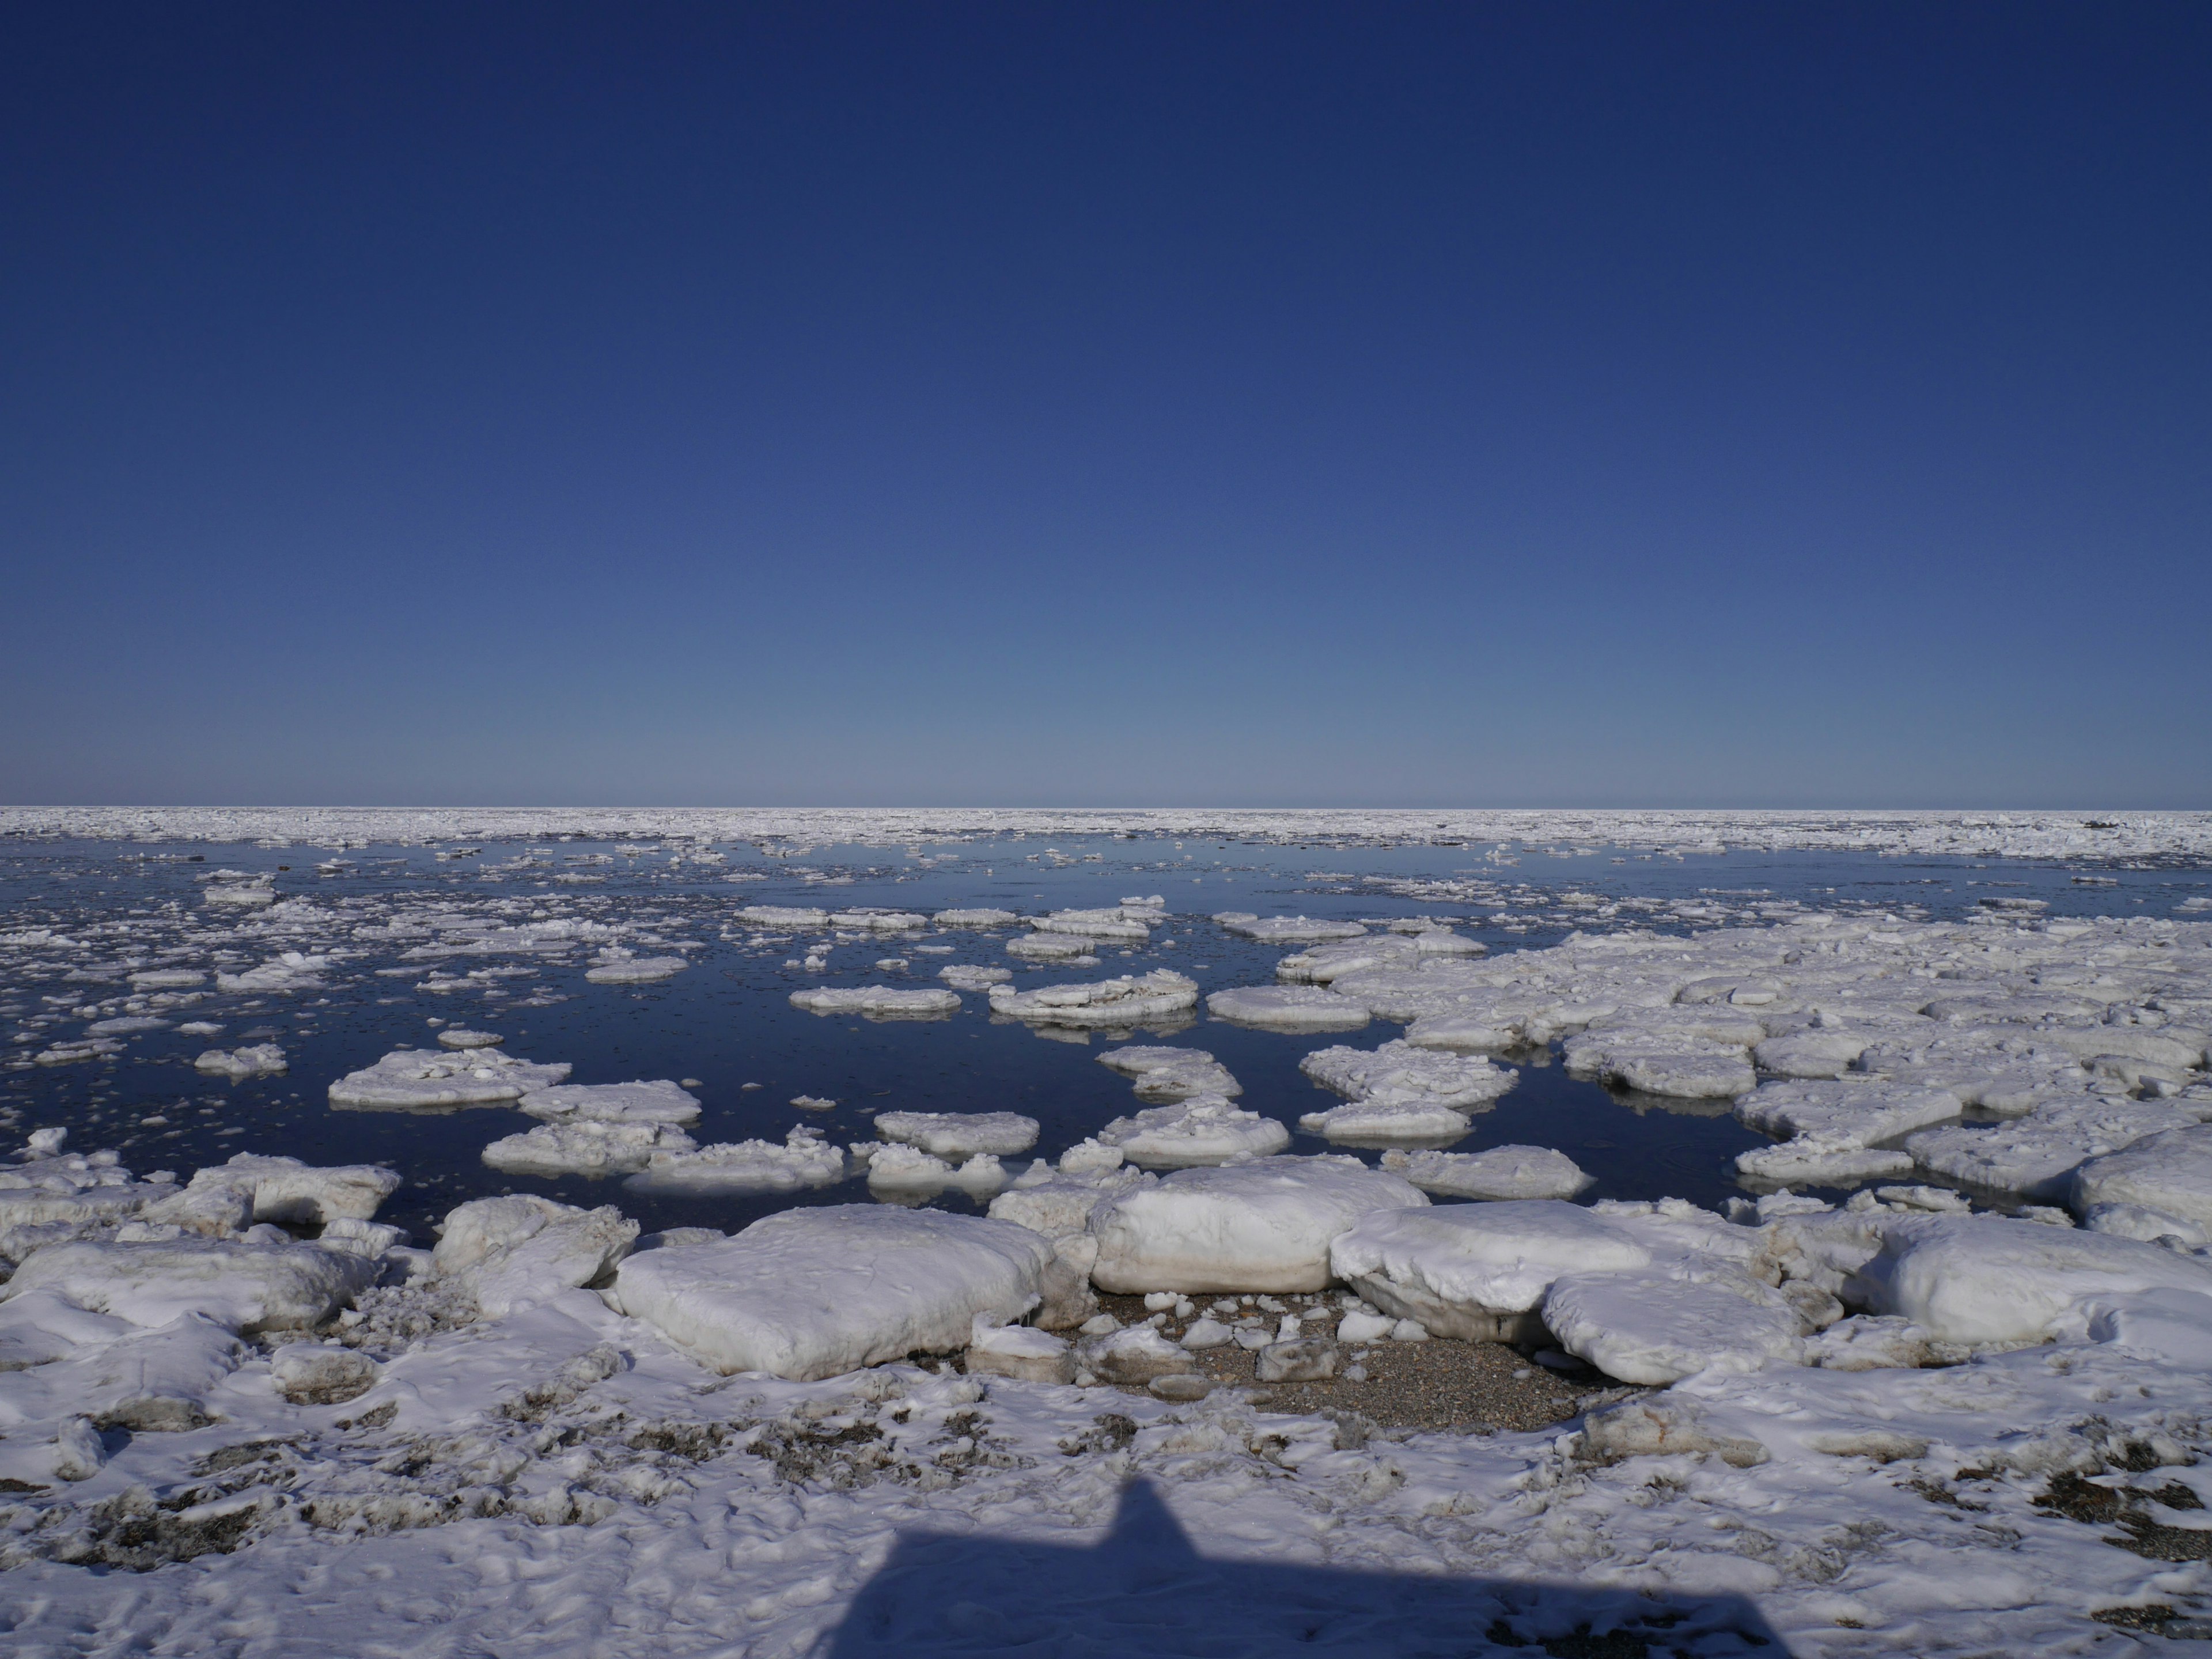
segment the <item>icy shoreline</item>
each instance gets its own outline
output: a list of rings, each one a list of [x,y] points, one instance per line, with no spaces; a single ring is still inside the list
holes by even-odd
[[[1107,809],[125,807],[27,806],[0,807],[0,836],[141,842],[253,842],[337,848],[562,836],[884,845],[1002,836],[1160,836],[1368,847],[1510,842],[1706,854],[1729,849],[2050,859],[2202,860],[2212,858],[2212,812],[2102,811],[1639,811],[1407,809]]]

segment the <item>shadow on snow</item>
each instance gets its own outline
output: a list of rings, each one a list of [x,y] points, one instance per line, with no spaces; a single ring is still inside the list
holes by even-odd
[[[1054,1659],[1260,1659],[1260,1656],[1335,1654],[1382,1659],[1455,1659],[1477,1654],[1557,1659],[1715,1659],[1757,1653],[1764,1659],[1787,1659],[1787,1650],[1752,1603],[1740,1597],[1656,1595],[1573,1585],[1357,1571],[1316,1565],[1219,1559],[1200,1556],[1155,1488],[1141,1479],[1125,1488],[1109,1535],[1091,1547],[928,1533],[907,1534],[859,1595],[826,1650],[833,1659],[899,1655],[1054,1656]]]

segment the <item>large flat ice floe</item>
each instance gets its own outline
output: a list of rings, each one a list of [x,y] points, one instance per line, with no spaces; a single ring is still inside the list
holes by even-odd
[[[1326,1031],[1357,1029],[1367,1024],[1370,1016],[1364,1007],[1319,987],[1293,985],[1268,987],[1233,988],[1212,994],[1206,999],[1208,1013],[1229,1023],[1270,1030]]]
[[[1034,1023],[1090,1027],[1132,1025],[1185,1012],[1196,1005],[1199,988],[1194,981],[1173,970],[1159,969],[1141,975],[1124,976],[1100,981],[1053,986],[1020,992],[1006,986],[994,987],[989,994],[994,1013]]]
[[[1041,1128],[1037,1120],[1009,1112],[958,1114],[902,1112],[878,1113],[873,1121],[878,1134],[887,1141],[902,1142],[940,1158],[963,1159],[982,1152],[1002,1157],[1027,1151],[1036,1144]]]
[[[1200,1094],[1175,1103],[1146,1109],[1111,1121],[1097,1132],[1097,1140],[1133,1163],[1156,1167],[1179,1168],[1221,1164],[1280,1152],[1289,1143],[1289,1131],[1278,1121],[1237,1107],[1224,1097]]]
[[[951,989],[907,988],[883,986],[808,989],[790,994],[791,1005],[818,1015],[858,1015],[873,1019],[936,1018],[959,1011],[960,996]]]
[[[1053,1253],[1049,1242],[1024,1227],[988,1218],[883,1206],[842,1206],[785,1212],[760,1220],[728,1241],[657,1249],[629,1258],[617,1272],[615,1292],[626,1312],[647,1322],[714,1370],[799,1378],[824,1377],[918,1352],[946,1352],[968,1347],[979,1314],[1012,1322],[1036,1305]]]
[[[1401,1040],[1392,1040],[1370,1051],[1340,1045],[1309,1052],[1300,1061],[1300,1071],[1315,1081],[1358,1103],[1442,1107],[1462,1112],[1478,1111],[1507,1093],[1518,1079],[1516,1071],[1496,1066],[1481,1055],[1465,1056],[1419,1048]]]
[[[368,1067],[348,1074],[328,1085],[332,1106],[367,1109],[434,1110],[461,1107],[505,1104],[563,1082],[573,1067],[568,1063],[535,1064],[491,1048],[462,1051],[403,1049],[389,1054]]]

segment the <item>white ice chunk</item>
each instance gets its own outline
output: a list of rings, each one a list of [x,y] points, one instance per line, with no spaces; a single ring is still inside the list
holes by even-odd
[[[1469,1121],[1460,1112],[1443,1105],[1388,1098],[1355,1103],[1300,1115],[1299,1128],[1341,1142],[1372,1144],[1391,1141],[1410,1142],[1456,1139],[1469,1132]]]
[[[1133,916],[1119,907],[1102,909],[1066,909],[1030,919],[1030,926],[1036,931],[1127,941],[1144,941],[1149,938],[1149,923],[1158,919],[1151,911],[1139,911]]]
[[[1027,1151],[1036,1144],[1041,1128],[1036,1120],[1009,1112],[965,1114],[890,1112],[879,1114],[873,1121],[878,1135],[885,1140],[906,1143],[939,1158],[961,1160],[982,1152],[1004,1157]]]
[[[1990,1125],[1965,1125],[1928,1130],[1911,1137],[1905,1145],[1917,1166],[1931,1175],[2036,1200],[2062,1201],[2069,1194],[2074,1172],[2085,1163],[2124,1149],[2148,1135],[2194,1124],[2195,1115],[2169,1106],[2084,1094],[2044,1103],[2026,1116]]]
[[[804,929],[822,927],[829,922],[829,913],[817,908],[756,905],[741,908],[734,913],[734,920],[755,927],[775,929]]]
[[[782,1146],[760,1139],[711,1145],[687,1151],[654,1151],[643,1170],[624,1183],[633,1190],[682,1193],[784,1191],[830,1184],[845,1178],[846,1158],[840,1149],[826,1141],[820,1131],[806,1125],[793,1127]]]
[[[1010,981],[1012,971],[1002,968],[977,966],[967,964],[948,964],[939,969],[938,976],[956,991],[988,993],[992,987]]]
[[[610,946],[600,951],[584,975],[588,981],[599,984],[626,984],[654,982],[670,978],[690,966],[685,959],[678,956],[638,957],[623,947]]]
[[[1800,1364],[1805,1361],[1804,1323],[1792,1304],[1777,1291],[1746,1276],[1720,1270],[1690,1276],[1652,1272],[1564,1276],[1551,1287],[1543,1303],[1543,1321],[1566,1350],[1621,1381],[1657,1386],[1703,1372],[1749,1372],[1773,1364]]]
[[[1084,936],[1045,933],[1035,933],[1009,939],[1005,948],[1008,953],[1028,960],[1088,963],[1096,961],[1096,941]]]
[[[1903,1316],[1942,1340],[1974,1346],[2041,1340],[2093,1300],[2169,1289],[2212,1297],[2212,1264],[2152,1243],[2115,1236],[1990,1216],[1900,1216],[1884,1225],[1881,1251],[1861,1267],[1846,1299],[1855,1296],[1874,1312]]]
[[[501,1035],[470,1030],[456,1026],[441,1030],[436,1039],[441,1046],[452,1049],[463,1050],[501,1046],[506,1039]]]
[[[1134,1091],[1141,1100],[1173,1103],[1206,1092],[1232,1098],[1243,1093],[1240,1083],[1209,1053],[1200,1049],[1132,1045],[1114,1048],[1098,1057],[1102,1065],[1134,1079]]]
[[[672,1080],[657,1079],[599,1085],[562,1084],[531,1091],[519,1099],[519,1109],[526,1114],[551,1121],[589,1121],[613,1123],[684,1125],[697,1120],[702,1109],[696,1097]]]
[[[857,907],[837,912],[830,918],[831,927],[841,930],[870,932],[909,932],[921,930],[929,925],[929,919],[918,914],[869,907]]]
[[[2167,1129],[2150,1134],[2120,1151],[2085,1163],[2075,1172],[2071,1189],[2072,1206],[2086,1215],[2094,1206],[2123,1204],[2142,1206],[2194,1223],[2199,1230],[2212,1229],[2212,1125]]]
[[[915,1353],[947,1352],[968,1346],[978,1314],[1009,1322],[1036,1305],[1054,1254],[1050,1242],[1023,1227],[988,1218],[887,1206],[842,1206],[790,1210],[767,1217],[725,1242],[646,1252],[621,1264],[615,1291],[623,1308],[720,1372],[760,1371],[795,1379],[823,1378]]]
[[[1017,913],[1004,909],[987,908],[951,908],[938,912],[932,919],[935,925],[942,928],[984,929],[1016,926],[1023,920]]]
[[[1118,1195],[1092,1215],[1091,1228],[1099,1243],[1092,1278],[1101,1289],[1122,1293],[1154,1291],[1255,1292],[1321,1290],[1330,1281],[1330,1243],[1373,1212],[1425,1207],[1427,1198],[1401,1179],[1367,1168],[1352,1158],[1327,1155],[1315,1158],[1271,1158],[1219,1169],[1188,1169]]]
[[[1439,1106],[1468,1112],[1481,1109],[1511,1090],[1519,1077],[1515,1070],[1497,1067],[1482,1055],[1463,1055],[1417,1048],[1399,1038],[1369,1051],[1340,1044],[1310,1052],[1300,1061],[1300,1071],[1314,1080],[1356,1101],[1388,1104]]]
[[[1365,926],[1356,922],[1310,918],[1303,915],[1261,918],[1241,913],[1222,913],[1212,919],[1227,932],[1271,945],[1348,939],[1366,934]]]
[[[1278,1152],[1289,1144],[1289,1130],[1278,1121],[1239,1109],[1222,1096],[1200,1095],[1179,1103],[1142,1110],[1128,1117],[1112,1120],[1095,1138],[1104,1146],[1117,1148],[1129,1162],[1153,1166],[1179,1168],[1218,1164]]]
[[[1474,1340],[1496,1340],[1516,1334],[1508,1321],[1536,1308],[1554,1280],[1565,1274],[1639,1269],[1651,1261],[1651,1251],[1630,1234],[1572,1204],[1552,1199],[1444,1206],[1371,1215],[1336,1240],[1331,1250],[1331,1267],[1369,1303],[1396,1316],[1417,1319],[1433,1332]]]
[[[1863,1146],[1958,1117],[1965,1108],[1956,1095],[1947,1090],[1869,1079],[1765,1083],[1737,1100],[1733,1113],[1746,1126],[1772,1135],[1823,1136],[1832,1145]]]
[[[273,1042],[230,1050],[213,1049],[204,1052],[193,1061],[196,1070],[238,1080],[252,1077],[283,1073],[288,1070],[288,1059],[283,1048]]]
[[[856,1015],[876,1019],[933,1018],[959,1011],[960,998],[953,990],[870,986],[859,988],[811,989],[791,993],[791,1005],[819,1015]]]
[[[1565,1065],[1573,1074],[1592,1076],[1642,1092],[1680,1098],[1722,1098],[1747,1092],[1757,1084],[1754,1069],[1743,1047],[1689,1033],[1676,1035],[1642,1026],[1602,1031],[1589,1031],[1569,1039],[1565,1046]]]
[[[641,1230],[611,1206],[587,1211],[531,1194],[510,1194],[467,1202],[448,1213],[432,1258],[432,1272],[471,1294],[485,1316],[501,1319],[521,1309],[598,1279],[629,1253]]]
[[[149,1206],[140,1218],[149,1224],[175,1223],[198,1231],[223,1233],[261,1221],[313,1225],[341,1219],[368,1220],[403,1182],[397,1171],[380,1165],[312,1166],[289,1157],[239,1153],[224,1164],[200,1169],[184,1188]]]
[[[1364,1006],[1319,986],[1291,985],[1286,986],[1232,988],[1212,994],[1206,999],[1208,1012],[1214,1018],[1238,1024],[1281,1030],[1329,1030],[1357,1029],[1367,1024],[1370,1016]]]
[[[1160,969],[1142,975],[1123,976],[1100,981],[1052,986],[1020,993],[1006,987],[994,988],[989,995],[994,1013],[1036,1023],[1092,1027],[1135,1024],[1189,1010],[1197,1003],[1198,988],[1194,981],[1170,970]]]
[[[191,1238],[156,1243],[69,1243],[52,1245],[32,1254],[0,1291],[0,1300],[9,1300],[34,1290],[50,1289],[91,1311],[110,1314],[145,1328],[160,1327],[188,1314],[201,1314],[232,1331],[311,1328],[320,1323],[379,1277],[379,1263],[306,1244],[261,1244]]]
[[[572,1068],[568,1063],[539,1064],[522,1060],[495,1049],[455,1052],[410,1049],[390,1053],[370,1066],[348,1074],[328,1086],[331,1105],[354,1109],[417,1110],[505,1103],[564,1081]]]
[[[696,1150],[694,1142],[679,1129],[658,1121],[571,1118],[543,1124],[536,1128],[494,1141],[484,1148],[481,1157],[486,1166],[508,1172],[544,1175],[631,1173],[642,1170],[656,1155],[688,1153]]]
[[[1427,1192],[1449,1196],[1492,1200],[1514,1200],[1571,1199],[1588,1188],[1595,1181],[1563,1152],[1535,1146],[1509,1145],[1470,1154],[1432,1151],[1384,1152],[1381,1166]]]

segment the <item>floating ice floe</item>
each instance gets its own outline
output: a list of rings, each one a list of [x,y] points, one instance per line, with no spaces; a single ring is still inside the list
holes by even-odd
[[[149,991],[190,988],[204,983],[208,975],[201,969],[181,968],[138,969],[128,975],[128,981],[136,990]]]
[[[873,1205],[792,1209],[763,1218],[726,1241],[657,1249],[628,1258],[618,1268],[613,1293],[627,1314],[647,1322],[710,1368],[726,1374],[750,1370],[798,1379],[824,1377],[921,1352],[949,1352],[969,1346],[978,1315],[1006,1323],[1037,1306],[1054,1257],[1049,1242],[1025,1228],[983,1218]]]
[[[1267,1158],[1224,1168],[1186,1170],[1117,1194],[1093,1213],[1090,1227],[1099,1243],[1092,1279],[1102,1290],[1121,1293],[1164,1291],[1261,1292],[1321,1290],[1331,1279],[1331,1243],[1372,1212],[1425,1207],[1429,1200],[1409,1183],[1346,1157],[1324,1155],[1312,1158]]]
[[[656,1155],[690,1153],[696,1149],[689,1136],[666,1122],[576,1117],[545,1123],[532,1130],[498,1139],[485,1147],[481,1158],[487,1166],[508,1172],[545,1175],[632,1173],[644,1169]]]
[[[1568,1040],[1564,1048],[1565,1064],[1572,1074],[1595,1077],[1641,1092],[1685,1098],[1723,1098],[1747,1092],[1756,1085],[1756,1075],[1746,1048],[1692,1033],[1671,1033],[1641,1024],[1614,1030],[1586,1031]]]
[[[1041,1128],[1036,1120],[1012,1113],[951,1114],[887,1111],[874,1118],[875,1131],[884,1140],[908,1144],[936,1157],[961,1160],[982,1152],[1003,1157],[1024,1152],[1035,1146]]]
[[[987,993],[994,986],[1008,982],[1012,978],[1012,971],[1002,968],[976,966],[969,964],[948,964],[939,969],[938,976],[955,991]]]
[[[1414,1319],[1433,1333],[1470,1340],[1524,1340],[1541,1331],[1534,1314],[1554,1280],[1571,1273],[1627,1271],[1648,1266],[1652,1254],[1637,1237],[1581,1207],[1554,1199],[1382,1210],[1337,1237],[1329,1253],[1333,1271],[1368,1302],[1395,1316]]]
[[[273,887],[273,878],[245,876],[240,872],[214,872],[200,878],[207,884],[203,889],[202,898],[209,905],[250,908],[267,907],[276,902],[277,895]]]
[[[2118,1152],[2083,1163],[2074,1173],[2070,1191],[2072,1207],[2085,1217],[2100,1206],[2129,1205],[2191,1224],[2200,1231],[2212,1228],[2212,1125],[2166,1129],[2151,1133]]]
[[[1133,1024],[1188,1011],[1195,1006],[1199,991],[1195,981],[1172,970],[1158,969],[1141,975],[1123,976],[1095,982],[1049,986],[1025,992],[999,986],[990,992],[991,1010],[995,1013],[1034,1023],[1093,1027]]]
[[[811,1126],[793,1127],[781,1145],[757,1139],[688,1149],[655,1149],[641,1170],[624,1184],[632,1190],[688,1194],[784,1191],[830,1184],[845,1178],[846,1155]]]
[[[1517,1071],[1495,1066],[1483,1055],[1463,1055],[1418,1048],[1400,1038],[1366,1051],[1340,1044],[1310,1052],[1301,1060],[1300,1070],[1311,1079],[1357,1102],[1383,1105],[1446,1107],[1462,1113],[1480,1109],[1509,1091],[1519,1079]]]
[[[1118,907],[1108,908],[1066,909],[1030,919],[1030,926],[1039,933],[1059,933],[1133,942],[1148,940],[1150,927],[1162,919],[1159,913],[1148,908]]]
[[[349,1074],[328,1085],[332,1106],[368,1109],[428,1110],[509,1103],[563,1082],[573,1067],[566,1062],[535,1064],[490,1049],[456,1052],[406,1048],[390,1053],[370,1066]]]
[[[204,1052],[194,1060],[195,1070],[237,1080],[257,1076],[282,1073],[288,1070],[288,1060],[283,1048],[273,1042],[228,1050],[213,1049]]]
[[[626,1256],[639,1235],[639,1225],[610,1206],[587,1211],[532,1194],[511,1194],[467,1202],[448,1213],[430,1262],[433,1274],[471,1297],[485,1316],[498,1318],[597,1280]]]
[[[1206,1000],[1212,1017],[1238,1024],[1283,1030],[1329,1030],[1357,1029],[1367,1024],[1370,1016],[1364,1007],[1319,986],[1291,986],[1233,988],[1211,994]]]
[[[504,1044],[505,1039],[502,1035],[471,1030],[456,1026],[439,1030],[437,1040],[441,1047],[459,1050],[466,1050],[497,1047]]]
[[[1009,1177],[997,1155],[976,1153],[957,1162],[937,1157],[903,1142],[854,1143],[850,1149],[855,1161],[862,1164],[872,1191],[932,1194],[956,1187],[979,1197],[994,1194],[1007,1184]]]
[[[793,992],[789,998],[791,1005],[821,1016],[855,1015],[873,1019],[937,1018],[960,1010],[960,997],[952,990],[869,986],[861,988],[825,988]]]
[[[949,908],[938,912],[931,919],[938,927],[953,929],[988,929],[1017,926],[1023,921],[1018,913],[1005,909],[988,908]]]
[[[1469,1120],[1461,1112],[1442,1105],[1394,1098],[1356,1103],[1300,1115],[1299,1128],[1343,1143],[1376,1145],[1390,1142],[1441,1142],[1460,1139],[1470,1131]]]
[[[628,984],[653,982],[670,978],[689,966],[688,961],[678,956],[639,957],[622,947],[608,946],[599,952],[584,975],[588,981],[599,984]]]
[[[1179,1103],[1142,1110],[1128,1117],[1113,1120],[1097,1133],[1098,1142],[1116,1149],[1132,1163],[1158,1167],[1179,1168],[1221,1164],[1279,1152],[1289,1144],[1289,1130],[1277,1120],[1238,1109],[1224,1097],[1201,1094]]]
[[[2086,1093],[2046,1102],[2026,1115],[1987,1125],[1966,1124],[1923,1131],[1908,1138],[1905,1146],[1917,1166],[1929,1174],[1974,1186],[2038,1200],[2063,1200],[2069,1190],[2074,1171],[2087,1162],[2122,1150],[2150,1134],[2196,1123],[2197,1115],[2168,1105]]]
[[[148,1204],[140,1218],[151,1224],[173,1224],[218,1237],[238,1232],[259,1221],[321,1226],[340,1219],[368,1220],[403,1182],[398,1172],[382,1165],[312,1166],[289,1157],[240,1153],[223,1164],[201,1169],[185,1186]]]
[[[561,1084],[533,1091],[521,1097],[516,1104],[526,1114],[551,1121],[574,1121],[683,1125],[696,1121],[702,1111],[697,1097],[672,1080],[659,1079],[595,1085]]]
[[[1212,918],[1227,932],[1264,943],[1277,944],[1330,941],[1358,938],[1368,932],[1362,923],[1296,916],[1263,918],[1249,913],[1225,912]]]
[[[838,911],[829,918],[830,925],[838,930],[864,932],[914,932],[929,926],[929,919],[918,914],[869,907],[861,907]]]
[[[1085,936],[1048,933],[1034,933],[1010,939],[1005,947],[1008,954],[1030,960],[1084,963],[1096,961],[1095,941]]]
[[[86,1036],[93,1037],[126,1037],[170,1028],[171,1021],[155,1016],[127,1015],[93,1021],[86,1028]]]
[[[733,920],[754,927],[774,929],[810,929],[827,926],[830,914],[824,909],[816,908],[756,905],[744,907],[734,912]]]
[[[1381,968],[1416,966],[1425,959],[1485,956],[1487,946],[1443,927],[1424,927],[1415,932],[1365,934],[1325,944],[1283,957],[1277,964],[1276,975],[1284,981],[1328,985],[1348,975]]]
[[[227,994],[263,993],[298,994],[323,988],[322,971],[331,964],[330,957],[287,951],[258,967],[234,974],[218,971],[216,976],[217,989]]]
[[[1130,1044],[1112,1048],[1098,1057],[1100,1063],[1133,1079],[1134,1091],[1140,1100],[1171,1102],[1209,1093],[1231,1098],[1243,1093],[1240,1083],[1209,1053],[1202,1050]]]
[[[1802,1080],[1766,1083],[1738,1098],[1733,1113],[1747,1127],[1778,1136],[1816,1135],[1849,1139],[1863,1146],[1958,1117],[1965,1109],[1956,1095],[1947,1090],[1867,1078],[1834,1080]]]
[[[1509,1144],[1475,1153],[1451,1153],[1437,1151],[1385,1152],[1381,1167],[1433,1194],[1479,1200],[1564,1200],[1577,1197],[1595,1182],[1564,1152],[1547,1148]]]

